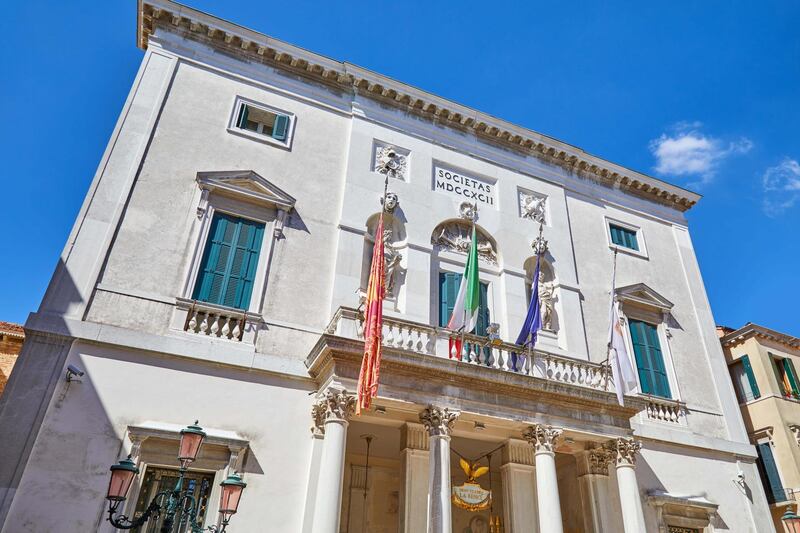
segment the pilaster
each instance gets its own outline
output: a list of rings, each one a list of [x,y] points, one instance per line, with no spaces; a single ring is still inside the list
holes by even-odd
[[[505,533],[535,533],[537,518],[536,483],[533,448],[525,441],[518,439],[509,439],[505,444],[502,451],[502,463],[501,470],[503,490]]]

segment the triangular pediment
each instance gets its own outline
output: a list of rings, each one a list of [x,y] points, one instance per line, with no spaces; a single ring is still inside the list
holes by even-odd
[[[219,190],[231,195],[237,195],[256,202],[275,206],[290,211],[296,202],[293,197],[252,170],[244,170],[242,171],[228,171],[200,172],[197,176],[197,182],[202,189],[209,190]]]
[[[673,303],[642,282],[637,284],[621,287],[616,289],[616,298],[620,301],[626,301],[641,306],[659,309],[663,311],[668,311],[673,307]]]

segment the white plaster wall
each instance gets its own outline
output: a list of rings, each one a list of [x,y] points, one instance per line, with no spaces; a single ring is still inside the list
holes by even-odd
[[[251,442],[244,470],[247,486],[239,513],[233,518],[232,525],[238,531],[260,531],[266,523],[280,531],[300,531],[305,502],[312,447],[309,414],[313,397],[308,395],[311,385],[307,382],[283,379],[258,372],[239,370],[128,350],[76,343],[66,361],[86,370],[81,383],[59,382],[3,530],[7,533],[113,531],[105,522],[105,494],[109,477],[108,467],[123,456],[130,443],[125,436],[126,427],[150,421],[187,425],[199,417],[202,427],[235,432]],[[47,513],[41,513],[42,505],[47,505]]]

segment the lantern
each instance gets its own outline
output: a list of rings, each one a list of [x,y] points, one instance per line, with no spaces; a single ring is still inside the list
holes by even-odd
[[[219,511],[223,516],[223,520],[227,521],[231,516],[237,512],[242,492],[246,486],[246,483],[242,481],[241,477],[234,472],[226,478],[220,485],[222,489],[221,493]]]
[[[181,435],[178,459],[185,465],[196,460],[200,447],[206,434],[198,424],[198,420],[196,422],[180,431]]]
[[[107,495],[107,499],[112,502],[120,502],[125,500],[133,480],[135,476],[139,473],[139,469],[131,459],[130,454],[126,459],[122,459],[116,464],[110,467],[111,475]]]
[[[781,518],[781,520],[789,533],[800,533],[800,517],[796,514],[788,507],[786,511]]]

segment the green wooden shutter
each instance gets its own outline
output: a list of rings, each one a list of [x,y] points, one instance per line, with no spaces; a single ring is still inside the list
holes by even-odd
[[[248,118],[248,108],[247,104],[241,104],[238,120],[237,123],[237,127],[242,129],[246,129],[246,126]]]
[[[656,327],[650,324],[636,320],[630,320],[629,327],[640,380],[643,393],[669,398],[671,394],[662,353]]]
[[[787,500],[786,495],[782,485],[776,463],[773,456],[771,446],[768,442],[756,445],[758,456],[758,467],[769,503],[782,502]]]
[[[463,274],[448,272],[440,272],[439,280],[440,308],[439,326],[442,327],[446,326],[453,311],[461,280]]]
[[[785,396],[791,392],[786,390],[786,386],[781,369],[779,369],[776,357],[769,353],[769,358],[777,382],[780,393]]]
[[[289,117],[285,115],[276,115],[273,127],[272,136],[274,138],[277,140],[286,140],[288,130],[289,122]]]
[[[744,355],[741,359],[742,364],[750,386],[753,399],[758,399],[760,396],[760,391],[751,366],[748,355]]]
[[[264,224],[219,213],[213,219],[193,297],[198,300],[240,309],[247,309],[250,301],[264,229]]]
[[[488,284],[481,282],[480,285],[479,301],[478,318],[476,326],[475,333],[480,336],[485,336],[488,327],[490,323],[490,316],[488,302]]]
[[[627,237],[626,242],[628,247],[634,250],[638,250],[638,244],[636,232],[629,230],[625,230],[626,236]]]
[[[623,243],[620,233],[620,228],[612,225],[610,228],[612,243],[616,245],[622,245]]]
[[[789,358],[784,358],[782,360],[786,374],[789,380],[792,389],[792,393],[795,397],[800,396],[800,389],[798,389],[798,380],[793,363]]]

